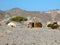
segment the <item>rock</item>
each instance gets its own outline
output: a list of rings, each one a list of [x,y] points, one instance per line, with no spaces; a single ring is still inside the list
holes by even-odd
[[[12,32],[13,31],[7,30],[6,33],[8,34]]]
[[[0,37],[4,34],[0,32]]]
[[[7,45],[8,45],[8,43],[4,44]]]

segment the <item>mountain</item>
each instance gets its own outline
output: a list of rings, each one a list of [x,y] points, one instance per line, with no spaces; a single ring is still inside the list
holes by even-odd
[[[18,16],[16,15],[25,16],[23,17],[29,16],[33,17],[34,16],[40,18],[40,19],[42,22],[46,22],[48,19],[49,21],[52,20],[51,17],[51,15],[47,13],[43,12],[38,12],[40,11],[36,12],[38,11],[28,11],[17,8],[12,8],[14,9],[8,10],[5,12],[11,16]]]
[[[22,15],[23,16],[25,12],[24,10],[18,8],[15,8],[11,9],[6,11],[6,12],[8,15],[13,16]]]
[[[17,8],[12,8],[12,9],[4,11],[0,11],[0,18],[3,18],[15,16],[22,16],[26,17],[29,16],[33,17],[34,16],[39,18],[39,21],[43,22],[41,23],[46,23],[48,21],[57,20],[55,21],[60,21],[60,10],[52,10],[43,12],[35,11],[28,11]]]
[[[60,21],[60,10],[49,10],[51,11],[47,11],[50,12],[52,19],[53,21],[53,17],[55,21]]]
[[[3,18],[4,19],[5,12],[1,10],[0,11],[0,22]]]

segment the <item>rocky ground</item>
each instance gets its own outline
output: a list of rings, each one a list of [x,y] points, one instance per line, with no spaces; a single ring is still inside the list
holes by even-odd
[[[55,20],[56,21],[60,21],[60,10],[53,10],[45,12],[38,12],[32,11],[32,12],[19,9],[20,8],[13,8],[13,9],[5,11],[1,11],[0,9],[0,24],[2,24],[2,26],[0,26],[0,45],[60,45],[60,29],[56,29],[52,30],[54,29],[42,28],[23,28],[23,26],[18,26],[15,28],[9,27],[5,25],[6,21],[7,21],[11,18],[15,16],[25,16],[23,17],[29,16],[34,17],[35,16],[39,18],[38,22],[39,21],[42,21],[40,22],[44,25],[42,26],[45,27],[47,26],[45,25],[47,21],[51,21]],[[54,15],[52,15],[53,12]]]
[[[20,28],[18,27],[14,28],[5,26],[1,27],[3,26],[0,26],[0,45],[60,45],[60,29],[54,29],[54,30],[46,28]]]

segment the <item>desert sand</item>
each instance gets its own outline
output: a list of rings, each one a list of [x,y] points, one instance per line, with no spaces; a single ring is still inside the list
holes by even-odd
[[[42,28],[20,28],[18,27],[14,28],[5,26],[4,25],[2,29],[2,26],[0,26],[0,45],[60,45],[60,29],[56,29],[52,30],[54,29]]]

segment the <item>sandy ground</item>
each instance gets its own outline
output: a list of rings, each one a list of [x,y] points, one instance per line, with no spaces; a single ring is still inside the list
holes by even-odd
[[[0,45],[60,45],[60,30],[58,29],[53,30],[51,29],[45,28],[47,29],[41,28],[34,28],[36,29],[32,28],[22,28],[16,27],[18,28],[5,27],[2,28],[2,26],[0,26]]]

